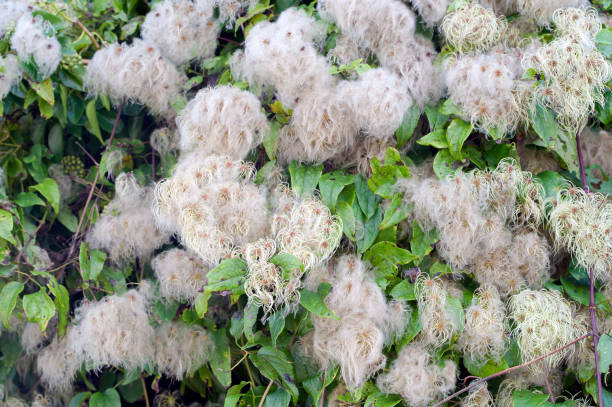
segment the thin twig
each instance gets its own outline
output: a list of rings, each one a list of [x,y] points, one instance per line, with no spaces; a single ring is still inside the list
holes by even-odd
[[[93,44],[96,49],[100,49],[100,45],[99,44],[91,32],[77,19],[73,19],[71,22],[75,24],[89,37]]]
[[[544,374],[544,379],[546,388],[549,395],[549,400],[553,403],[555,403],[555,399],[552,390],[551,385],[549,380],[548,375],[545,371]]]
[[[90,190],[85,204],[84,209],[79,220],[76,232],[74,233],[70,249],[66,258],[70,258],[73,254],[78,236],[84,221],[85,216],[88,211],[88,207],[91,200],[100,175],[100,166],[98,165],[95,177]],[[118,109],[112,131],[109,139],[106,146],[105,150],[107,150],[112,144],[113,139],[115,135],[120,117],[122,112],[123,104],[121,104]]]
[[[274,381],[270,380],[267,387],[266,388],[258,406],[258,407],[262,407]]]
[[[599,336],[597,327],[595,302],[594,287],[594,267],[592,263],[589,267],[590,298],[589,305],[589,309],[591,320],[591,324],[593,336],[595,364],[595,372],[597,380],[598,401],[598,405],[603,407],[603,399],[602,382],[599,367],[599,361],[598,348]],[[589,193],[589,188],[587,184],[583,158],[581,145],[580,144],[580,137],[578,132],[576,132],[577,153],[579,162],[580,173],[582,182],[582,186],[586,193]]]
[[[145,381],[143,376],[141,373],[140,378],[140,379],[142,386],[144,395],[145,403],[146,407],[150,407],[150,406],[147,389]]]
[[[470,385],[452,394],[446,398],[439,402],[432,407],[438,407],[458,396],[468,391],[482,383],[486,382],[497,377],[499,377],[507,373],[526,367],[550,356],[588,337],[592,333],[588,333],[560,347],[537,358],[519,365],[508,368],[496,373],[481,379],[473,381]]]
[[[326,387],[323,387],[321,397],[320,403],[320,407],[324,407],[325,397]]]
[[[94,165],[98,166],[99,164],[91,154],[77,141],[75,141],[75,142],[79,148],[80,147],[81,149],[88,157],[94,164]]]

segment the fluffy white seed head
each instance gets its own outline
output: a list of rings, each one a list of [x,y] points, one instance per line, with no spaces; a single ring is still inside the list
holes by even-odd
[[[392,136],[400,125],[405,114],[413,103],[408,93],[407,83],[398,76],[385,68],[378,68],[369,70],[361,74],[356,81],[345,81],[339,85],[339,96],[341,100],[348,100],[354,115],[354,120],[358,128],[366,134],[373,137],[382,138]]]
[[[548,353],[572,341],[588,331],[573,324],[575,310],[573,305],[568,301],[557,291],[543,290],[536,291],[527,289],[511,297],[509,304],[510,316],[515,322],[514,336],[521,351],[522,361],[526,362]],[[541,363],[529,366],[535,372],[543,368],[548,372],[556,367],[572,353],[573,349],[569,347],[546,358]]]
[[[198,325],[189,325],[182,322],[166,322],[155,328],[154,336],[154,362],[160,372],[168,376],[177,380],[182,380],[191,375],[203,365],[210,360],[213,352],[214,344],[210,336],[206,330]]]
[[[591,3],[585,0],[556,0],[552,1],[548,0],[515,0],[519,13],[530,17],[536,20],[540,25],[549,26],[555,11],[558,9],[574,7],[585,7]]]
[[[455,9],[444,17],[441,26],[442,31],[447,42],[452,46],[454,50],[460,53],[470,52],[474,51],[478,52],[486,51],[496,44],[501,40],[503,34],[507,27],[505,20],[499,19],[491,9],[483,7],[479,3],[462,2],[455,4]]]
[[[34,8],[30,1],[21,1],[17,0],[13,1],[9,0],[0,3],[0,38],[4,36],[9,30],[14,29],[17,22],[22,15],[33,12]]]
[[[318,2],[317,6],[322,17],[335,23],[341,30],[343,34],[349,37],[362,48],[368,50],[378,57],[381,66],[387,68],[401,76],[406,82],[411,96],[420,107],[428,103],[435,103],[441,96],[443,92],[443,84],[439,79],[440,72],[438,67],[434,66],[433,61],[437,53],[431,42],[423,37],[414,34],[415,22],[414,13],[398,0],[379,0],[375,1],[357,0],[327,0]]]
[[[612,267],[612,203],[606,195],[595,193],[586,193],[580,188],[568,186],[559,191],[556,198],[550,200],[548,204],[550,208],[549,219],[549,226],[557,248],[563,247],[571,253],[573,257],[583,268],[588,269],[593,265],[595,277],[604,281],[609,278],[610,271]]]
[[[175,98],[181,94],[186,77],[171,63],[161,55],[159,51],[154,45],[136,38],[130,45],[124,44],[113,44],[96,52],[88,65],[84,81],[90,92],[96,95],[108,95],[114,104],[118,105],[125,101],[137,101],[147,106],[154,115],[166,116],[170,117],[174,114],[170,104]]]
[[[209,269],[199,258],[197,254],[176,248],[158,254],[152,261],[151,265],[159,282],[160,292],[164,298],[192,302],[205,286],[207,281],[206,276]]]
[[[146,16],[141,28],[142,38],[147,42],[156,46],[162,55],[176,65],[181,65],[193,59],[203,59],[213,55],[217,44],[217,37],[221,29],[220,24],[213,18],[214,4],[211,0],[166,0],[154,4],[153,8]]]
[[[82,363],[82,358],[70,348],[69,333],[61,339],[56,337],[51,344],[40,351],[37,357],[37,370],[45,387],[54,392],[66,391],[70,389],[73,380]]]
[[[410,2],[427,25],[432,27],[438,24],[442,20],[446,13],[448,7],[451,2],[450,0],[410,0]]]
[[[559,123],[563,129],[573,134],[582,130],[586,124],[588,118],[594,111],[596,103],[602,103],[605,85],[612,75],[611,65],[598,50],[574,38],[565,36],[558,38],[547,44],[523,56],[522,64],[525,69],[531,69],[545,77],[546,83],[535,87],[532,96],[532,104],[538,101],[555,111]]]
[[[154,130],[151,134],[150,139],[151,147],[163,156],[171,153],[178,148],[178,143],[176,131],[170,128],[166,127],[161,127]]]
[[[586,127],[580,136],[580,139],[585,166],[595,165],[599,165],[604,172],[609,176],[612,174],[612,161],[608,158],[612,156],[612,133],[604,131],[595,132]],[[601,178],[603,178],[603,174],[598,174]]]
[[[122,367],[128,369],[141,369],[152,357],[152,344],[154,332],[150,324],[147,309],[151,300],[150,284],[143,281],[138,289],[129,290],[125,293],[108,296],[97,302],[84,302],[75,312],[75,325],[67,336],[72,351],[92,369],[99,369],[105,366]]]
[[[599,17],[597,10],[593,8],[571,8],[560,8],[554,11],[552,19],[555,25],[555,30],[557,35],[563,37],[563,36],[572,37],[587,42],[592,42],[597,34],[602,28],[602,23]]]
[[[275,90],[277,97],[285,107],[294,108],[304,94],[314,94],[333,85],[335,80],[329,72],[327,60],[323,56],[318,54],[315,44],[324,38],[326,31],[325,26],[308,16],[305,11],[293,8],[284,11],[274,23],[262,22],[254,26],[247,37],[245,43],[244,54],[238,54],[232,63],[234,77],[242,77],[248,80],[252,87],[261,87]]]
[[[461,407],[496,407],[492,397],[487,388],[487,383],[482,383],[473,388],[468,394],[461,402]]]
[[[0,100],[7,96],[13,86],[20,82],[23,76],[22,70],[16,55],[9,54],[4,57],[0,56]]]
[[[155,189],[154,209],[157,222],[164,230],[178,234],[186,248],[198,254],[204,262],[212,265],[240,250],[244,244],[258,239],[267,231],[269,225],[266,192],[262,186],[257,186],[251,181],[254,171],[252,165],[226,156],[206,155],[197,151],[187,154],[182,154],[173,171],[172,177],[159,183]]]
[[[214,88],[206,88],[199,91],[177,118],[177,123],[180,136],[179,147],[182,152],[188,152],[196,149],[200,152],[208,154],[226,154],[235,159],[244,159],[249,151],[260,143],[268,130],[268,125],[266,117],[262,110],[261,104],[255,95],[230,86],[222,86]]]
[[[276,212],[273,217],[272,224],[272,232],[275,237],[277,249],[281,252],[289,253],[299,258],[307,269],[313,268],[327,260],[334,252],[338,246],[342,237],[342,223],[340,218],[332,215],[328,207],[316,198],[310,198],[302,200],[295,199],[289,212]]]
[[[218,7],[219,13],[219,21],[225,23],[226,27],[231,28],[234,24],[237,17],[241,14],[245,12],[254,6],[258,2],[255,0],[215,0],[214,4]]]
[[[444,287],[440,279],[435,279],[427,277],[422,277],[416,282],[415,289],[421,322],[423,327],[420,334],[420,338],[425,343],[434,347],[439,347],[448,342],[454,337],[459,334],[460,325],[464,321],[457,321],[449,311],[449,307],[447,304],[448,293]]]
[[[508,339],[505,322],[506,317],[505,312],[505,307],[496,288],[492,286],[482,286],[475,292],[471,306],[466,309],[465,316],[466,320],[464,328],[458,341],[464,355],[468,355],[471,360],[481,364],[486,363],[488,359],[500,360],[504,353],[506,343]]]
[[[106,250],[109,254],[111,259],[116,262],[131,261],[135,258],[146,259],[152,254],[154,250],[162,246],[169,238],[169,234],[161,230],[156,226],[153,212],[151,207],[153,191],[149,188],[141,187],[132,174],[122,173],[115,180],[116,197],[105,207],[104,211],[88,234],[87,239],[92,248]]]
[[[443,397],[452,391],[455,387],[457,373],[455,363],[450,360],[445,360],[440,363],[436,363],[425,346],[417,342],[412,342],[402,348],[387,373],[381,374],[377,379],[376,384],[385,393],[399,394],[409,406],[424,407],[429,405],[433,401]]]
[[[384,294],[375,282],[373,276],[365,264],[354,256],[340,257],[330,278],[332,289],[325,301],[328,307],[339,319],[313,317],[314,329],[312,339],[312,351],[321,369],[326,370],[329,366],[339,365],[342,379],[350,389],[356,389],[385,365],[386,358],[382,352],[384,345],[396,335],[401,335],[405,325],[405,308],[394,303],[388,304]]]
[[[459,105],[465,114],[465,118],[481,129],[489,133],[494,130],[503,135],[514,130],[518,125],[521,118],[521,109],[514,95],[516,74],[508,67],[508,56],[502,53],[492,52],[475,56],[463,56],[457,59],[450,59],[446,60],[445,79],[450,98],[455,104]]]
[[[41,74],[46,77],[53,73],[57,68],[62,58],[62,53],[61,46],[56,38],[52,35],[53,29],[51,25],[40,17],[34,17],[31,13],[26,13],[21,16],[17,22],[14,33],[11,38],[11,47],[15,50],[22,61],[27,61],[31,59],[35,62]]]

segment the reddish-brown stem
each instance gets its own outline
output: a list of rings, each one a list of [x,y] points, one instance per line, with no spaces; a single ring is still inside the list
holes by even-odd
[[[554,398],[551,386],[548,375],[546,372],[542,372],[544,373],[544,379],[547,392],[549,395],[549,400],[553,403],[555,403],[555,398]]]
[[[560,347],[537,358],[519,365],[511,367],[481,379],[473,381],[470,385],[452,394],[434,405],[432,407],[438,407],[458,396],[472,389],[480,384],[501,376],[505,374],[531,365],[569,347],[591,335],[591,333],[588,333]]]
[[[100,166],[98,165],[94,180],[90,189],[85,205],[78,224],[76,232],[74,233],[70,249],[66,258],[70,258],[73,254],[78,236],[84,221],[85,216],[88,211],[88,207],[91,201],[96,186],[100,175]],[[120,117],[122,112],[123,104],[121,104],[118,109],[112,131],[109,139],[106,146],[105,151],[112,145],[112,142],[115,135]]]
[[[320,403],[320,407],[324,407],[325,400],[325,396],[326,388],[325,386],[322,391]]]
[[[591,324],[593,336],[594,349],[595,365],[595,372],[597,380],[598,402],[599,406],[603,406],[602,395],[603,397],[601,375],[599,369],[599,364],[598,345],[599,337],[597,327],[595,302],[594,287],[594,268],[592,264],[589,267],[590,298],[589,303],[589,309],[591,320]],[[579,132],[577,132],[575,137],[577,146],[577,152],[583,189],[588,193],[589,192],[589,188],[587,184],[583,158],[580,140]]]

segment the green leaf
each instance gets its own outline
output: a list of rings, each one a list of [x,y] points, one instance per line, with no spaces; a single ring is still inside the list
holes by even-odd
[[[446,114],[441,113],[437,106],[425,106],[425,112],[428,119],[431,131],[434,131],[441,128],[445,125],[447,121],[449,116],[445,115]]]
[[[600,336],[598,345],[599,361],[599,371],[604,374],[608,372],[612,363],[612,337],[608,334],[604,334]]]
[[[279,132],[281,125],[277,121],[273,121],[270,125],[269,130],[266,134],[263,139],[263,145],[267,156],[269,160],[275,160],[278,148],[279,142]]]
[[[43,117],[48,120],[52,118],[54,114],[55,111],[52,105],[51,105],[47,102],[41,98],[37,99],[39,110],[40,112]]]
[[[450,99],[446,99],[439,109],[440,113],[441,113],[448,116],[454,115],[459,116],[463,116],[463,111],[460,106],[454,104],[452,100]]]
[[[530,111],[533,127],[540,139],[533,143],[551,151],[559,157],[566,166],[569,171],[575,174],[579,173],[578,167],[576,141],[574,137],[570,136],[560,129],[555,120],[552,110],[540,103],[536,103],[534,111]]]
[[[51,178],[46,178],[38,184],[29,187],[30,191],[34,190],[38,192],[50,203],[54,210],[56,214],[59,213],[60,198],[60,194],[58,186],[55,180]]]
[[[277,311],[270,316],[269,320],[270,334],[272,341],[273,345],[276,346],[277,340],[280,335],[284,329],[285,325],[285,318],[282,312]]]
[[[229,344],[225,328],[223,328],[216,331],[210,331],[214,345],[214,351],[211,358],[210,363],[211,370],[222,386],[226,387],[231,384],[231,357]]]
[[[609,90],[604,93],[604,103],[602,104],[597,103],[596,106],[597,117],[599,121],[606,125],[612,121],[612,92]]]
[[[451,121],[446,131],[446,138],[448,142],[450,155],[457,160],[462,160],[463,158],[462,151],[463,145],[471,133],[473,128],[471,124],[460,119],[456,118]]]
[[[528,390],[523,390],[519,391],[514,391],[513,396],[513,407],[545,407],[554,406],[554,404],[548,401],[550,395],[541,393],[533,393]]]
[[[445,309],[452,322],[456,329],[457,334],[460,334],[463,329],[465,318],[465,316],[461,301],[457,298],[450,296],[446,296]]]
[[[241,283],[247,270],[247,266],[246,262],[239,258],[231,258],[221,262],[220,264],[209,272],[207,276],[208,284],[205,288],[205,291],[214,292],[229,290],[233,290],[241,286]]]
[[[102,392],[97,392],[92,395],[89,401],[89,407],[121,407],[120,395],[114,388],[110,388]]]
[[[290,358],[284,351],[268,346],[264,346],[255,354],[250,355],[251,360],[264,376],[266,376],[269,380],[280,381],[285,389],[289,391],[295,404],[299,395],[299,391],[295,384],[295,370]]]
[[[72,397],[68,407],[81,407],[82,404],[90,397],[92,393],[90,392],[81,392]]]
[[[16,196],[15,203],[22,207],[29,207],[37,205],[44,206],[45,203],[39,196],[32,192],[21,192]]]
[[[0,292],[0,318],[3,324],[7,329],[12,329],[9,323],[9,319],[16,305],[18,295],[22,292],[24,288],[24,284],[16,281],[12,281],[5,284]]]
[[[328,308],[324,301],[324,298],[318,292],[314,292],[303,288],[300,292],[300,304],[306,309],[316,316],[323,318],[328,318],[338,320],[340,319],[331,311]]]
[[[57,219],[59,220],[61,224],[65,226],[70,232],[75,233],[78,227],[78,220],[76,216],[72,213],[69,207],[65,206],[61,206],[59,214]]]
[[[17,243],[12,235],[13,225],[13,218],[11,213],[3,209],[0,209],[0,238],[1,238],[13,244],[17,244]]]
[[[392,199],[391,203],[389,205],[385,210],[383,218],[379,230],[385,229],[395,225],[401,222],[408,217],[409,211],[405,206],[403,202],[401,194],[395,194]]]
[[[54,93],[53,84],[51,78],[47,78],[47,79],[39,83],[30,83],[31,87],[41,99],[45,101],[48,105],[53,106],[54,104]]]
[[[590,286],[582,285],[572,276],[561,276],[560,280],[565,292],[569,297],[585,306],[590,306]],[[599,292],[595,292],[595,303],[599,305],[597,307],[609,312],[609,303],[603,294]]]
[[[290,279],[292,275],[302,274],[304,270],[304,266],[302,262],[295,256],[291,254],[287,253],[281,253],[272,257],[269,262],[278,266],[283,270],[283,275],[286,279]]]
[[[394,407],[402,401],[401,397],[391,394],[385,394],[381,392],[377,391],[377,392],[370,394],[367,398],[365,402],[364,407]]]
[[[364,259],[370,262],[374,268],[374,273],[376,277],[384,277],[386,278],[395,276],[398,270],[397,266],[407,264],[414,260],[415,256],[410,251],[400,248],[394,243],[388,241],[384,241],[374,244],[364,255]]]
[[[299,197],[308,197],[313,193],[318,183],[322,173],[323,167],[322,163],[316,166],[300,166],[295,160],[290,163],[289,168],[292,189],[294,190]]]
[[[264,407],[287,407],[291,401],[291,395],[285,390],[281,387],[277,387],[277,389],[269,394],[268,395],[264,403]]]
[[[199,294],[196,298],[194,303],[194,307],[197,314],[199,318],[204,318],[205,314],[207,313],[208,305],[208,301],[210,298],[212,294],[208,291],[203,291],[205,292]]]
[[[105,144],[104,143],[97,116],[95,99],[89,102],[86,107],[86,115],[89,125],[88,130],[93,134],[94,134],[101,144]]]
[[[364,253],[375,241],[379,231],[379,227],[382,220],[382,211],[380,206],[378,205],[375,210],[374,215],[366,220],[361,214],[360,219],[356,220],[356,236],[358,253]],[[362,212],[355,208],[353,212],[357,211],[356,216],[359,216]]]
[[[66,287],[60,284],[53,278],[51,283],[48,284],[49,291],[54,295],[54,303],[56,308],[58,312],[58,333],[59,337],[63,337],[66,332],[67,320],[69,309],[69,293]]]
[[[49,321],[54,316],[56,309],[54,303],[47,293],[45,289],[41,288],[38,292],[26,295],[23,296],[23,303],[24,311],[29,321],[34,323],[38,323],[40,330],[44,332]]]
[[[405,144],[412,138],[420,117],[421,111],[419,107],[414,103],[410,108],[404,115],[402,122],[400,126],[397,130],[395,134],[397,142],[397,147],[400,148]]]
[[[535,179],[541,183],[544,188],[544,198],[548,199],[555,198],[560,190],[567,185],[567,180],[560,175],[556,172],[546,170],[542,172],[535,176]]]
[[[411,315],[403,337],[399,341],[398,348],[400,348],[411,342],[418,334],[422,328],[422,323],[419,316],[418,309],[416,307],[411,310]]]
[[[354,181],[354,177],[351,175],[347,175],[340,171],[335,171],[330,173],[326,173],[321,176],[319,180],[319,189],[321,198],[325,205],[329,207],[333,211],[335,210],[338,197],[346,185],[351,185]]]
[[[509,367],[506,361],[503,359],[500,361],[489,360],[484,363],[478,363],[472,360],[466,352],[463,356],[463,363],[466,368],[470,374],[479,377],[486,377],[508,368]]]
[[[414,262],[418,265],[420,264],[424,257],[430,254],[433,249],[433,245],[439,240],[435,230],[428,231],[427,233],[424,233],[419,226],[417,221],[414,221],[412,228],[412,237],[410,243],[412,254],[418,258],[418,260]]]
[[[450,153],[448,149],[438,151],[434,159],[433,168],[436,175],[441,179],[446,179],[449,177],[453,176],[457,169],[461,166],[459,161],[454,160]]]
[[[606,28],[599,31],[595,38],[595,41],[600,52],[607,58],[612,58],[612,28]]]
[[[366,219],[370,219],[375,213],[379,208],[380,197],[374,194],[374,192],[370,189],[366,180],[362,175],[357,175],[355,178],[355,186],[357,199],[360,207],[363,213],[366,217]]]
[[[369,162],[373,173],[367,182],[370,189],[378,195],[384,198],[391,199],[393,196],[395,189],[395,185],[400,178],[406,178],[410,176],[409,170],[405,165],[400,156],[398,151],[390,147],[385,155],[384,165],[380,163],[379,159],[375,157]]]
[[[89,279],[96,281],[104,266],[107,256],[105,252],[98,250],[90,250],[89,253],[90,260],[89,273]]]
[[[391,290],[390,295],[395,299],[400,299],[405,301],[409,301],[416,300],[416,297],[414,289],[414,285],[408,279],[404,279]]]
[[[337,215],[341,218],[343,227],[343,231],[349,240],[354,241],[356,240],[356,221],[353,209],[347,202],[339,202],[337,206]]]
[[[429,133],[418,140],[417,141],[418,144],[428,146],[434,147],[438,149],[444,149],[449,147],[449,143],[446,137],[446,133],[444,129],[439,129]]]
[[[249,343],[255,339],[255,334],[254,327],[257,321],[257,317],[259,312],[259,306],[250,300],[244,310],[243,325],[244,325],[243,332]]]
[[[57,157],[61,157],[64,147],[64,137],[62,127],[59,123],[56,123],[49,132],[48,137],[48,145],[51,152]]]
[[[241,383],[233,386],[228,389],[225,399],[224,403],[224,407],[236,407],[241,397],[241,393],[242,389],[248,382],[242,381]]]

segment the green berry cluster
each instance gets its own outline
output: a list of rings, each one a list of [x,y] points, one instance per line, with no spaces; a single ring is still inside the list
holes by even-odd
[[[79,157],[72,155],[66,155],[62,160],[62,164],[64,168],[64,172],[69,175],[76,177],[83,178],[85,177],[85,167],[83,161]]]
[[[78,67],[82,65],[82,59],[80,55],[78,54],[74,54],[72,55],[64,55],[61,62],[61,67],[68,70],[77,68]]]

